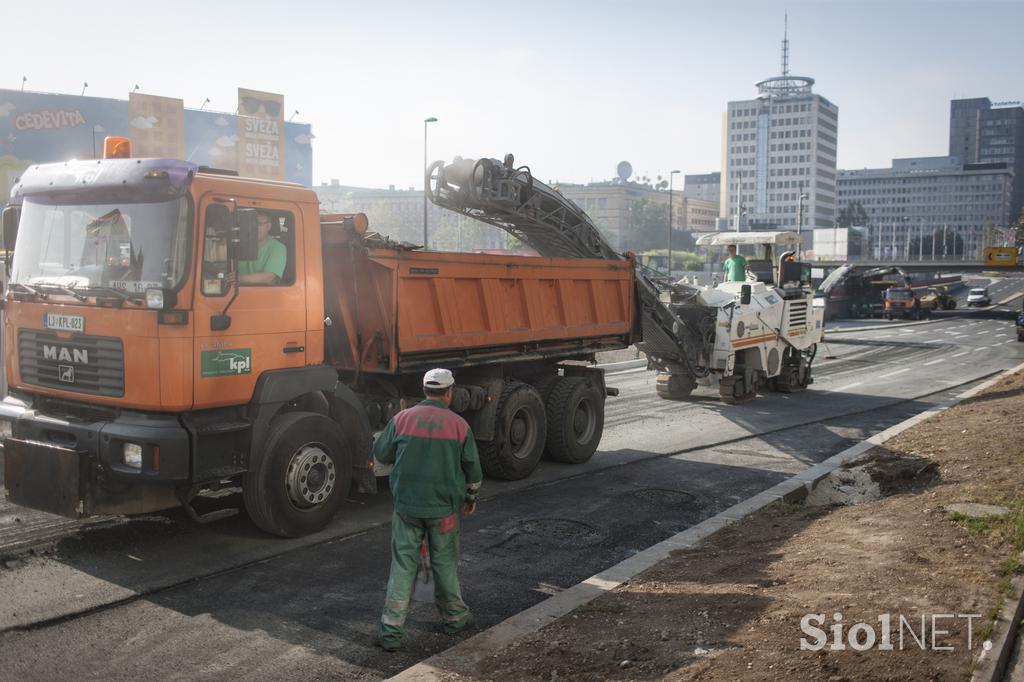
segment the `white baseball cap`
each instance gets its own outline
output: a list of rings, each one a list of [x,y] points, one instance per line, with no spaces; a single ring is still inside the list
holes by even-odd
[[[448,388],[455,383],[454,378],[450,370],[442,368],[436,368],[426,372],[423,379],[423,385],[425,388],[436,389]]]

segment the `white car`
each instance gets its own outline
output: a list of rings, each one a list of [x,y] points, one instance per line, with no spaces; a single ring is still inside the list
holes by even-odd
[[[991,304],[987,289],[985,288],[975,288],[970,290],[967,296],[967,306],[987,306]]]

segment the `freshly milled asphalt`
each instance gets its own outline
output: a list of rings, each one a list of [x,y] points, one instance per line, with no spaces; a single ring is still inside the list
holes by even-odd
[[[743,406],[722,406],[703,388],[694,402],[672,404],[653,395],[653,375],[641,369],[608,377],[623,393],[608,403],[607,431],[600,451],[586,467],[545,464],[530,480],[514,483],[487,482],[480,512],[464,524],[462,577],[465,596],[481,625],[488,626],[866,437],[919,412],[954,391],[951,387],[1014,365],[1024,360],[1024,344],[1016,343],[1012,321],[972,313],[925,325],[838,334],[828,338],[819,355],[815,383],[807,393],[790,396],[767,395]],[[0,678],[22,679],[159,677],[164,678],[349,679],[385,677],[455,642],[437,629],[432,604],[415,604],[406,649],[387,655],[372,644],[387,575],[389,502],[386,494],[358,497],[328,531],[309,542],[281,541],[260,536],[243,517],[196,529],[176,513],[91,530],[60,541],[52,557],[30,559],[0,574],[0,660]],[[36,627],[31,624],[91,607],[101,610]]]

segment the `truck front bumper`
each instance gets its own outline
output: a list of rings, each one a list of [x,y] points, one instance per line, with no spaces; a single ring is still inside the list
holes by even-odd
[[[142,513],[176,506],[175,487],[189,481],[190,443],[189,434],[175,416],[125,412],[111,413],[109,419],[96,418],[85,411],[62,415],[50,407],[44,412],[30,400],[7,396],[0,404],[0,423],[8,421],[10,436],[4,437],[4,484],[9,499],[15,504],[74,518],[98,514]],[[141,454],[141,461],[126,456],[126,450]]]

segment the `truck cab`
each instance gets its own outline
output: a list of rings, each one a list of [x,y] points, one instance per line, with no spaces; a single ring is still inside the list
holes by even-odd
[[[68,516],[140,513],[186,504],[201,490],[250,472],[252,444],[268,437],[271,417],[308,393],[296,378],[314,375],[330,395],[338,375],[323,366],[323,307],[318,203],[314,192],[294,184],[238,178],[233,174],[171,159],[106,158],[33,166],[16,183],[4,215],[5,248],[13,250],[5,298],[4,344],[9,394],[0,405],[0,434],[5,435],[5,484],[12,502]],[[261,215],[272,223],[266,239],[278,242],[286,253],[284,267],[272,283],[247,284],[238,264],[258,261],[260,245],[257,223]],[[365,462],[370,437],[367,431],[351,451]]]
[[[897,318],[910,318],[919,320],[930,315],[930,309],[923,308],[919,299],[913,289],[906,286],[902,287],[894,286],[886,290],[884,296],[884,319],[891,320]]]

